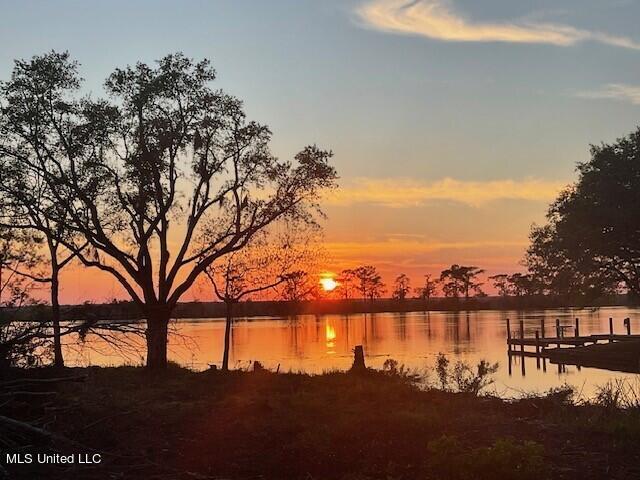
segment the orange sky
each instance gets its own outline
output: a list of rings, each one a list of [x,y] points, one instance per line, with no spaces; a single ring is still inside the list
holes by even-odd
[[[440,271],[453,263],[473,265],[486,269],[487,275],[520,270],[519,263],[528,244],[527,236],[532,222],[542,222],[548,204],[560,185],[539,185],[531,183],[527,192],[512,186],[496,185],[483,188],[477,182],[465,191],[465,185],[453,185],[454,190],[447,194],[439,193],[435,195],[424,193],[443,189],[423,186],[411,192],[401,189],[395,194],[391,188],[391,181],[386,179],[387,190],[353,195],[348,187],[327,199],[324,206],[327,218],[324,222],[324,247],[327,257],[319,270],[338,273],[343,269],[365,264],[375,265],[381,272],[388,287],[392,284],[394,278],[401,273],[409,274],[414,286],[418,286],[425,272],[438,275]],[[116,280],[101,272],[76,266],[65,272],[62,279],[62,303],[81,303],[86,300],[101,302],[127,297]],[[208,300],[212,298],[205,281],[183,296],[183,301]],[[491,294],[494,290],[487,285],[486,291]]]

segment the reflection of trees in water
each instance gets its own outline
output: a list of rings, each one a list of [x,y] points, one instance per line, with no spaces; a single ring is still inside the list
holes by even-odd
[[[345,344],[349,349],[350,345],[350,341],[351,337],[350,332],[350,317],[348,314],[344,314],[339,317],[340,319],[339,324],[341,328],[342,336],[338,337],[343,339]]]
[[[232,362],[236,358],[236,354],[238,350],[238,335],[235,329],[231,328],[229,332],[229,361]]]
[[[363,333],[362,338],[362,342],[365,347],[368,345],[369,336],[368,331],[369,331],[368,326],[368,314],[363,312],[362,317]]]
[[[470,312],[467,312],[466,315],[466,341],[469,342],[471,341],[470,324],[470,319],[471,315]]]
[[[428,312],[422,312],[422,313],[423,322],[426,326],[425,333],[426,331],[426,336],[430,341],[432,338],[431,313],[427,311]]]
[[[399,339],[406,342],[407,336],[407,327],[406,323],[407,319],[407,315],[406,312],[400,312],[395,314],[393,318],[394,326],[395,338]]]
[[[445,319],[445,340],[451,343],[453,347],[453,353],[457,355],[468,349],[462,347],[467,346],[471,343],[471,312],[467,311],[450,312]]]
[[[363,316],[363,344],[366,345],[370,342],[380,340],[383,336],[380,331],[380,325],[377,318],[377,314],[373,313],[364,313]]]
[[[372,340],[378,340],[382,338],[380,331],[380,327],[376,313],[371,313],[370,315],[371,331]]]
[[[296,315],[286,317],[286,327],[285,331],[287,336],[287,343],[289,346],[289,352],[291,356],[300,359],[304,358],[304,346],[306,342],[305,338],[300,342],[299,336],[302,334],[306,338],[304,328],[300,328],[301,324],[301,319]]]
[[[321,317],[318,315],[314,315],[315,321],[315,342],[319,342],[324,339],[325,335],[324,326],[324,322],[321,321]]]
[[[460,343],[459,329],[460,317],[460,312],[454,312],[447,314],[445,320],[445,340],[453,345],[453,351],[456,355],[460,353],[459,343]]]

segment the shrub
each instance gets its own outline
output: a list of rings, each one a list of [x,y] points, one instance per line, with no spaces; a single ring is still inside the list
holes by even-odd
[[[439,380],[441,389],[446,391],[449,387],[449,366],[450,362],[444,353],[439,353],[436,360],[436,364],[435,368],[437,376]]]
[[[452,375],[458,389],[458,391],[478,395],[481,391],[494,382],[491,376],[498,370],[498,363],[490,364],[484,360],[480,360],[477,365],[475,373],[467,363],[458,361],[454,367]]]
[[[498,363],[491,364],[485,360],[480,360],[474,370],[468,363],[461,361],[457,361],[451,370],[450,367],[450,361],[444,353],[439,353],[436,359],[436,363],[434,368],[439,382],[439,388],[445,391],[450,391],[453,383],[456,391],[475,395],[479,395],[485,388],[493,383],[492,375],[498,370]]]
[[[396,360],[392,359],[387,359],[383,364],[383,372],[388,375],[411,381],[412,382],[417,382],[421,380],[420,374],[407,368],[404,364],[399,364]]]
[[[626,409],[640,409],[640,382],[632,382],[625,379],[614,379],[597,388],[595,398],[591,401],[597,405],[605,408],[609,410]]]

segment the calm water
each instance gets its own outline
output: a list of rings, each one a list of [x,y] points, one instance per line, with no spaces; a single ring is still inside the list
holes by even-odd
[[[440,351],[455,359],[459,359],[474,363],[481,359],[501,364],[493,388],[504,397],[517,396],[523,392],[541,391],[567,383],[573,385],[586,396],[592,395],[596,387],[613,378],[635,378],[635,375],[571,366],[559,367],[548,362],[538,368],[535,358],[513,358],[510,372],[506,344],[506,319],[511,318],[512,330],[516,329],[520,318],[524,319],[526,335],[532,336],[540,326],[540,319],[545,317],[548,337],[555,329],[555,319],[560,318],[563,324],[573,324],[574,318],[580,317],[580,335],[608,332],[608,318],[613,317],[616,334],[624,331],[623,318],[631,317],[632,333],[640,333],[640,309],[603,308],[596,310],[553,310],[520,312],[510,311],[385,313],[377,314],[302,316],[295,318],[246,318],[237,320],[233,329],[230,357],[232,366],[245,367],[253,360],[258,360],[268,368],[316,373],[334,369],[348,369],[352,362],[352,348],[361,343],[364,347],[368,367],[381,368],[385,360],[391,358],[412,368],[423,369],[433,365],[436,356]],[[219,319],[179,320],[174,327],[177,333],[170,342],[170,359],[195,369],[205,369],[210,364],[220,364],[225,323]],[[68,360],[79,365],[114,365],[126,363],[143,363],[143,346],[135,341],[118,353],[94,337],[90,343],[91,347],[67,352]]]

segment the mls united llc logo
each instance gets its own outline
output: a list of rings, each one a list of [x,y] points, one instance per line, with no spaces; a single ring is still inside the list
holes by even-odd
[[[6,464],[90,464],[97,464],[101,463],[102,459],[100,454],[71,454],[67,455],[57,454],[36,454],[26,453],[22,454],[14,453],[5,453],[4,458]]]

